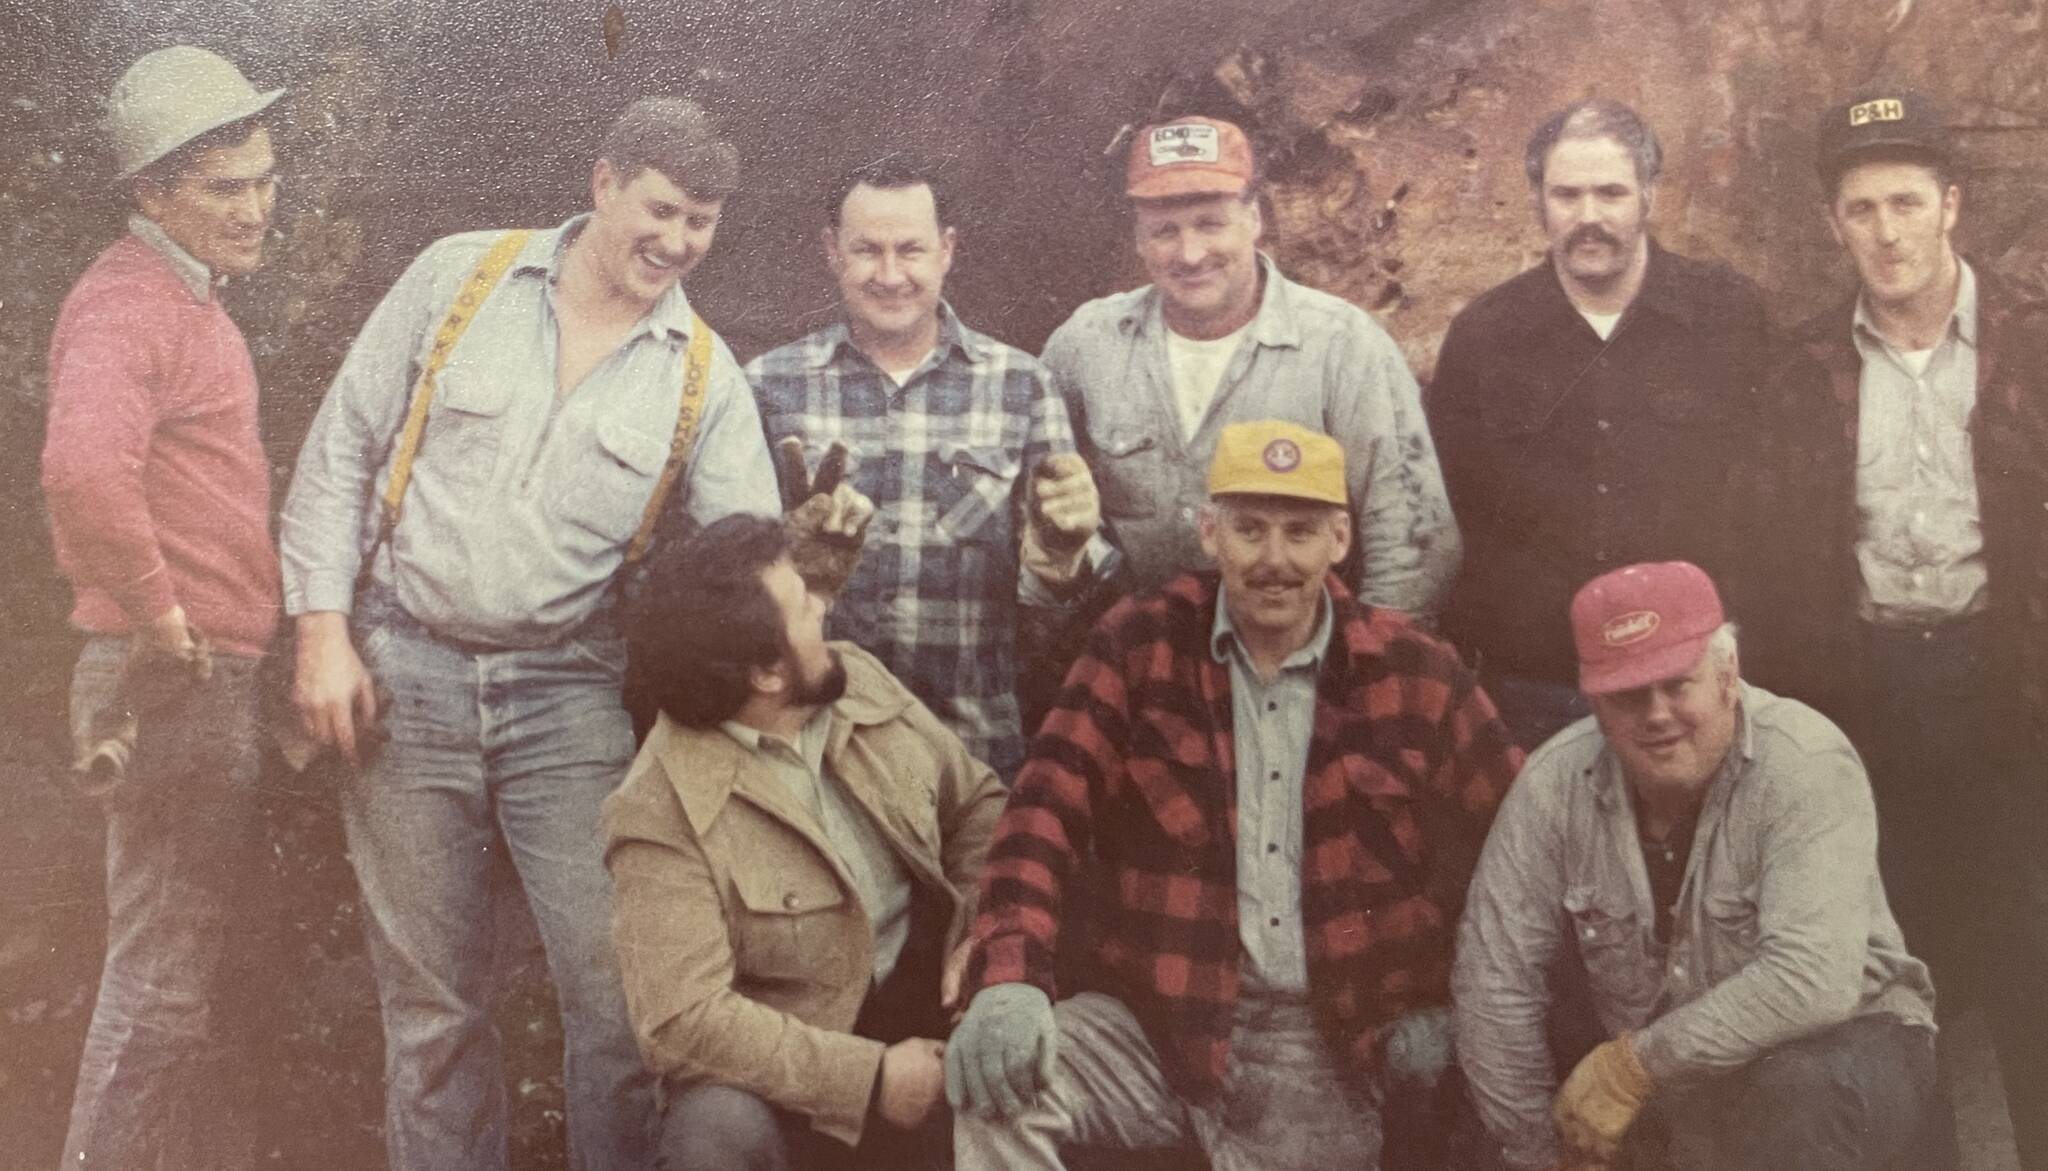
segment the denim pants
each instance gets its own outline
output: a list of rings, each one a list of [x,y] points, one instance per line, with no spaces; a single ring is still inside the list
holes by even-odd
[[[500,1171],[507,1166],[507,1105],[500,1040],[492,1019],[489,872],[501,833],[539,929],[562,1016],[569,1166],[577,1171],[636,1171],[653,1166],[654,1089],[631,1034],[610,928],[611,890],[602,859],[601,802],[622,778],[635,749],[620,697],[624,644],[608,627],[535,650],[490,650],[444,640],[414,620],[381,590],[359,598],[354,624],[364,665],[392,697],[383,722],[388,738],[342,790],[343,819],[363,899],[386,1036],[386,1140],[391,1171]]]
[[[125,783],[105,799],[107,952],[78,1074],[61,1169],[247,1168],[253,1156],[247,1089],[236,1084],[249,1070],[244,1013],[220,1011],[249,958],[252,938],[263,938],[251,893],[261,889],[262,840],[257,800],[256,659],[216,654],[207,681],[176,680],[133,697],[138,732]],[[95,636],[86,643],[74,668],[69,712],[74,737],[86,736],[92,716],[119,691],[130,641],[125,637]]]

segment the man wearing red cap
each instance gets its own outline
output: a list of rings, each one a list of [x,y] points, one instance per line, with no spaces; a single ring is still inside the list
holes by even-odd
[[[1454,985],[1459,1059],[1485,1124],[1515,1171],[1595,1167],[1673,1167],[1683,1171],[1881,1171],[1917,1141],[1934,1103],[1933,997],[1925,966],[1906,952],[1877,874],[1875,809],[1860,761],[1843,734],[1810,707],[1741,682],[1734,634],[1711,579],[1688,562],[1631,565],[1585,584],[1570,607],[1581,687],[1594,711],[1536,750],[1501,808],[1478,866],[1459,937]],[[1603,1040],[1581,1057],[1552,1042],[1545,1026],[1575,996],[1588,998]]]
[[[1071,411],[1079,447],[1100,489],[1101,507],[1134,585],[1147,590],[1205,562],[1193,522],[1205,499],[1203,479],[1223,427],[1236,420],[1286,419],[1334,437],[1347,455],[1345,493],[1362,564],[1361,601],[1414,614],[1433,614],[1457,567],[1460,545],[1413,377],[1396,345],[1371,317],[1353,304],[1288,280],[1257,247],[1263,228],[1256,161],[1243,130],[1227,122],[1193,116],[1141,129],[1132,144],[1126,173],[1135,248],[1152,284],[1085,303],[1050,337],[1042,355]]]
[[[1389,1165],[1440,1166],[1440,1158],[1396,1159],[1414,1136],[1411,1089],[1438,1083],[1446,1067],[1450,934],[1488,821],[1519,761],[1491,705],[1453,651],[1392,611],[1357,604],[1332,573],[1350,542],[1343,452],[1330,437],[1286,421],[1258,421],[1220,427],[1197,535],[1219,572],[1183,575],[1159,591],[1120,603],[1098,623],[1020,773],[984,868],[967,977],[969,1008],[947,1044],[946,1073],[961,1171],[1059,1168],[1061,1146],[1198,1147],[1217,1171],[1316,1171]]]

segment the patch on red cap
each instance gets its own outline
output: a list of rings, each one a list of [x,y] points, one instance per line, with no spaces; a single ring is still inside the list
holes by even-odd
[[[1649,610],[1637,610],[1616,616],[1603,624],[1601,634],[1603,641],[1606,645],[1616,647],[1629,645],[1650,637],[1657,629],[1661,620],[1657,612]]]
[[[1299,446],[1291,440],[1282,438],[1273,440],[1267,444],[1262,453],[1263,464],[1270,470],[1279,474],[1293,471],[1301,464],[1302,454]]]

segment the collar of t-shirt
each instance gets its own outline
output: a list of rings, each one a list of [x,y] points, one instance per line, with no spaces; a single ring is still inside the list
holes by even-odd
[[[928,360],[936,347],[925,351],[908,363],[900,366],[882,366],[878,363],[884,374],[888,376],[899,388],[906,384],[912,374]]]
[[[1603,341],[1610,338],[1622,314],[1618,312],[1610,314],[1593,313],[1582,309],[1578,311],[1582,317]]]
[[[1166,335],[1177,413],[1185,437],[1191,438],[1198,429],[1244,336],[1253,324],[1249,322],[1224,336],[1212,339],[1189,338],[1168,327]]]

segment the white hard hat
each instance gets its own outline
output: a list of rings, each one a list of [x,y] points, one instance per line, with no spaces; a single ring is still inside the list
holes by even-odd
[[[150,52],[135,61],[115,84],[108,98],[105,125],[123,181],[181,146],[210,131],[260,113],[286,91],[281,88],[260,94],[233,64],[213,52],[192,46],[176,45]]]

